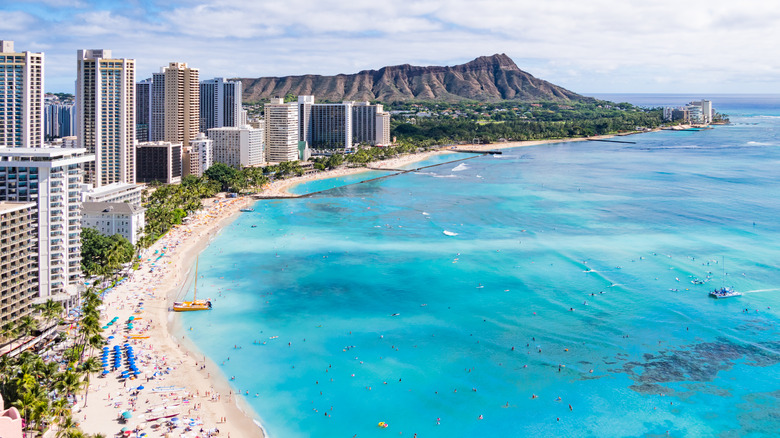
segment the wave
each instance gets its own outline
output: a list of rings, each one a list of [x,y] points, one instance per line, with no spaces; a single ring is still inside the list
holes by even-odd
[[[774,143],[760,142],[753,141],[749,141],[745,144],[747,145],[754,146],[772,146],[773,144]]]
[[[780,119],[780,116],[766,115],[758,115],[753,117],[754,118],[758,118],[775,119]]]
[[[452,169],[452,172],[456,172],[466,170],[469,168],[465,163],[460,163],[459,165]]]
[[[431,215],[430,214],[426,212],[422,212],[422,215],[427,216]]]
[[[443,175],[433,174],[431,175],[435,178],[455,178],[458,176],[449,174],[447,175]]]
[[[448,236],[456,236],[459,234],[457,233],[446,230],[444,230],[443,233],[444,234]]]

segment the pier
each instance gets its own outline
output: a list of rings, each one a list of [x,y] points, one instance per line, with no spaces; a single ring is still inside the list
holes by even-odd
[[[586,138],[587,141],[591,141],[608,142],[615,143],[632,144],[636,144],[636,142],[626,141],[616,140],[600,139],[590,138]]]
[[[483,154],[497,155],[501,155],[503,151],[497,150],[480,150],[458,149],[451,149],[451,151],[461,153]]]
[[[425,169],[443,165],[456,163],[476,158],[479,156],[475,155],[470,157],[409,169],[404,169],[384,168],[365,166],[369,170],[395,172],[388,175],[384,175],[366,180],[331,188],[309,193],[298,195],[291,194],[285,195],[264,196],[261,194],[257,194],[251,195],[254,199],[259,200],[289,199],[306,198],[336,189],[383,179],[407,173],[416,172]],[[479,151],[479,155],[485,155],[486,151]]]

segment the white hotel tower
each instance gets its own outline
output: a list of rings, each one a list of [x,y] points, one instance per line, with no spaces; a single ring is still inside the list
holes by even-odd
[[[135,59],[113,59],[110,50],[77,50],[77,76],[76,91],[78,147],[84,148],[91,154],[95,154],[95,162],[86,164],[85,182],[92,184],[95,188],[114,183],[135,183]]]
[[[44,142],[44,71],[44,53],[20,52],[14,52],[14,41],[0,41],[0,147],[42,147]]]
[[[32,202],[37,204],[38,260],[39,293],[36,302],[52,299],[68,304],[75,304],[78,300],[77,286],[81,273],[81,219],[79,195],[82,183],[83,165],[94,162],[94,156],[88,154],[85,149],[63,148],[0,148],[0,200],[16,202]]]

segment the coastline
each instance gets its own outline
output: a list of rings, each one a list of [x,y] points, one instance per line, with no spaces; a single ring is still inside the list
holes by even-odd
[[[164,437],[168,432],[164,426],[152,432],[148,418],[175,415],[181,419],[190,418],[202,423],[193,430],[218,430],[221,435],[235,437],[265,437],[265,432],[254,418],[259,418],[243,400],[233,395],[227,379],[216,365],[201,354],[190,340],[181,333],[177,318],[168,310],[181,291],[198,255],[224,227],[235,220],[250,199],[244,197],[224,200],[206,200],[204,204],[212,203],[187,224],[176,227],[144,252],[140,268],[132,273],[129,278],[106,294],[101,322],[105,325],[114,316],[118,317],[117,325],[122,327],[130,316],[134,316],[136,325],[133,334],[149,338],[130,340],[141,363],[142,374],[134,381],[121,381],[114,370],[105,378],[94,377],[90,380],[87,406],[83,407],[84,396],[79,398],[74,406],[74,418],[85,433],[113,433],[126,426],[132,430],[139,426],[149,437]],[[130,411],[134,417],[126,423],[119,422],[119,417],[123,411]],[[104,334],[122,338],[123,328],[114,326],[113,331]],[[155,371],[164,372],[162,376],[149,380]],[[143,384],[144,390],[133,390]],[[176,429],[173,434],[178,435],[182,430]],[[118,344],[126,342],[123,338]]]
[[[449,153],[457,153],[450,149],[454,146],[442,146],[438,148],[427,151],[370,163],[372,169],[367,167],[345,168],[340,168],[308,175],[275,181],[268,186],[262,194],[255,195],[257,199],[270,198],[296,197],[299,196],[288,192],[291,187],[300,183],[357,174],[377,168],[396,169],[402,166],[425,160],[434,156]],[[467,144],[455,146],[458,149],[480,151],[498,150],[502,149],[534,146],[558,143],[577,142],[591,140],[604,140],[612,138],[649,132],[655,132],[661,130],[656,128],[648,131],[634,131],[626,133],[584,137],[558,139],[518,141],[487,144]]]
[[[112,373],[107,378],[91,378],[89,386],[90,403],[84,409],[81,402],[74,405],[74,419],[80,421],[82,430],[87,433],[108,433],[127,425],[117,421],[121,412],[130,409],[137,418],[127,423],[133,427],[146,424],[144,416],[150,408],[167,413],[167,407],[181,395],[190,394],[189,401],[176,412],[180,417],[198,418],[204,430],[218,429],[221,435],[228,434],[232,437],[263,437],[268,436],[259,421],[260,415],[251,408],[244,398],[234,396],[227,377],[213,361],[204,355],[188,337],[178,318],[168,310],[184,289],[196,259],[222,229],[241,215],[239,210],[255,200],[246,196],[240,198],[203,201],[208,207],[194,215],[188,224],[177,226],[144,252],[141,265],[127,280],[106,294],[103,313],[101,323],[106,324],[115,314],[120,324],[134,314],[146,326],[136,331],[149,338],[130,341],[141,352],[138,357],[148,355],[150,365],[165,365],[173,368],[162,383],[145,380],[147,373],[127,386]],[[298,183],[355,174],[371,170],[366,167],[337,169],[273,182],[256,198],[273,197],[296,197],[287,190]],[[372,163],[371,168],[397,168],[443,154],[456,154],[449,146]],[[485,145],[457,145],[458,149],[491,150],[587,140],[587,138],[574,138],[500,143]],[[173,386],[183,390],[169,394],[148,391],[159,384],[166,387]],[[133,405],[129,406],[131,389],[142,384],[150,389],[138,391]],[[153,432],[146,427],[147,436],[167,436],[163,427]],[[145,300],[141,314],[133,306],[140,300]],[[616,135],[603,135],[589,139],[608,139]],[[115,327],[112,334],[122,337]]]

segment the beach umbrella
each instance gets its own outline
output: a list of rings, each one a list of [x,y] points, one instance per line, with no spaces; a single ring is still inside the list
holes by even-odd
[[[130,411],[126,411],[121,414],[123,418],[128,419],[132,418],[132,413]]]
[[[112,335],[107,338],[108,339],[110,340],[116,338]]]
[[[102,330],[103,328],[104,330],[109,328],[109,327],[107,324],[106,326],[102,326]]]
[[[141,390],[145,389],[143,385],[140,386],[136,388],[139,390]]]
[[[104,375],[109,374],[109,371],[107,370],[103,370],[102,373]]]
[[[121,432],[128,432],[131,430],[127,427],[123,427],[121,430]]]

